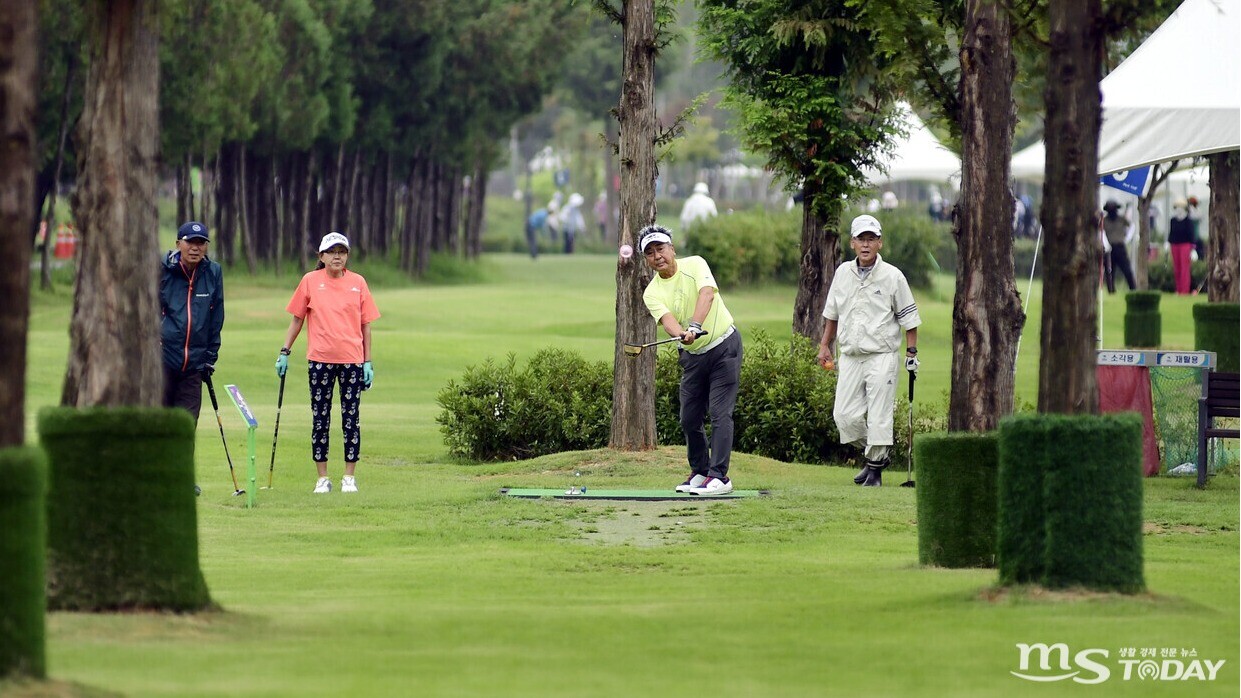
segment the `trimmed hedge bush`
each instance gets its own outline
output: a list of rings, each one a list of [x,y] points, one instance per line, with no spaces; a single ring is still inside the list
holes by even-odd
[[[916,500],[917,504],[919,557],[920,564],[953,568],[974,567],[990,567],[995,564],[996,548],[998,438],[994,433],[941,433],[921,435],[915,439],[914,447],[917,470]]]
[[[1124,346],[1135,348],[1155,348],[1161,345],[1161,315],[1159,309],[1159,302],[1162,295],[1159,291],[1133,291],[1126,294],[1126,312],[1124,316]]]
[[[1082,587],[1099,590],[1134,593],[1144,589],[1142,541],[1142,475],[1141,418],[1134,413],[1102,415],[1019,415],[1002,421],[1000,431],[999,565],[1001,583],[1038,582],[1050,588]]]
[[[1000,425],[998,447],[999,466],[997,474],[997,560],[1000,582],[1007,585],[1040,582],[1044,573],[1045,533],[1043,495],[1043,475],[1047,468],[1046,430],[1040,414],[1018,414],[1002,420]]]
[[[44,678],[46,674],[45,621],[46,468],[46,458],[39,448],[18,447],[0,449],[0,558],[4,567],[3,581],[0,585],[0,680],[16,676]]]
[[[610,430],[612,387],[612,368],[602,362],[588,362],[575,352],[559,349],[543,349],[536,354],[525,368],[518,370],[514,356],[510,355],[506,363],[498,364],[489,359],[481,365],[468,367],[460,381],[450,381],[436,399],[442,410],[437,418],[449,453],[480,461],[527,459],[562,451],[598,448],[606,445]]]
[[[1217,370],[1229,372],[1241,371],[1241,305],[1234,303],[1208,303],[1193,305],[1193,313],[1195,324],[1195,350],[1216,352],[1219,364]]]
[[[39,413],[38,432],[49,461],[47,577],[49,608],[56,610],[91,610],[148,609],[182,611],[200,610],[210,605],[209,593],[199,565],[194,474],[195,424],[188,413],[180,409],[127,407],[123,408],[46,408]]]
[[[512,355],[504,365],[489,361],[467,368],[460,381],[451,381],[437,396],[441,411],[437,418],[448,449],[454,455],[480,461],[523,459],[569,450],[579,450],[606,447],[611,430],[612,368],[602,362],[588,363],[576,353],[559,349],[540,350],[526,368],[518,368]],[[816,345],[800,335],[778,343],[760,331],[743,339],[745,347],[737,407],[734,414],[734,445],[737,450],[787,461],[827,462],[849,457],[840,443],[832,415],[836,373],[823,371],[815,362]],[[679,382],[681,374],[675,349],[664,349],[658,353],[655,384],[656,423],[660,444],[683,444],[684,439],[679,420]]]

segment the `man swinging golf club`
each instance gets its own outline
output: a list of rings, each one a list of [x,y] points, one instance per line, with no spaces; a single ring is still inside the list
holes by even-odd
[[[653,224],[639,231],[639,245],[648,266],[657,273],[645,290],[643,297],[648,310],[669,336],[680,338],[679,363],[683,370],[680,386],[680,419],[686,442],[691,474],[674,490],[702,496],[719,496],[733,492],[733,484],[728,476],[733,438],[733,413],[738,392],[743,349],[741,337],[721,296],[707,262],[697,255],[678,260],[669,229]],[[709,446],[705,433],[704,421],[708,411],[712,422],[712,433]]]
[[[833,415],[843,444],[853,444],[863,449],[864,466],[854,479],[855,484],[878,487],[882,484],[881,473],[890,463],[889,451],[892,444],[898,354],[901,333],[904,329],[906,349],[905,369],[915,375],[919,364],[917,356],[917,328],[921,322],[916,304],[902,271],[881,259],[882,233],[880,222],[871,215],[860,215],[852,221],[850,246],[857,255],[856,260],[842,263],[836,270],[823,312],[826,321],[817,359],[826,368],[834,362],[839,371]],[[832,343],[837,342],[837,352],[833,354]]]

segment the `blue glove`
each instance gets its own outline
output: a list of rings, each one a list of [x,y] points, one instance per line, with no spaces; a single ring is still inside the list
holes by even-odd
[[[288,368],[288,356],[281,354],[279,354],[275,366],[277,375],[281,377],[285,376]]]
[[[365,361],[363,364],[363,374],[364,390],[370,388],[372,384],[374,376],[373,366],[371,361]]]

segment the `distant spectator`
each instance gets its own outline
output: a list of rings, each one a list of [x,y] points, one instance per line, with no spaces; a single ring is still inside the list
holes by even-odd
[[[1184,199],[1178,199],[1174,203],[1168,236],[1176,294],[1189,295],[1191,283],[1191,254],[1194,249],[1196,237],[1194,227],[1188,208],[1188,202]]]
[[[608,209],[606,191],[600,191],[593,207],[593,212],[596,223],[600,232],[601,240],[606,240],[607,236],[607,217]]]
[[[1206,260],[1205,245],[1205,237],[1202,233],[1201,228],[1201,216],[1199,212],[1199,202],[1196,197],[1190,196],[1187,200],[1188,207],[1187,208],[1189,218],[1192,222],[1194,235],[1194,247],[1198,260]]]
[[[538,253],[538,235],[541,230],[545,228],[549,214],[547,208],[541,208],[532,212],[526,222],[525,231],[530,255],[533,259],[537,259]]]
[[[899,204],[898,198],[894,192],[889,190],[883,193],[881,201],[881,206],[883,210],[890,211],[896,209]]]
[[[560,222],[560,210],[563,199],[562,192],[556,191],[546,207],[548,214],[545,223],[548,230],[550,239],[555,242],[559,239],[561,227]]]
[[[934,221],[942,221],[944,218],[944,203],[943,198],[936,187],[931,187],[929,191],[929,198],[928,213],[930,218]]]
[[[567,203],[560,216],[560,225],[564,243],[564,254],[570,254],[574,252],[576,236],[585,232],[586,228],[585,220],[581,210],[584,200],[581,194],[575,192],[569,196]]]
[[[708,185],[704,182],[699,182],[694,185],[693,193],[685,200],[680,216],[681,231],[683,238],[687,236],[688,229],[697,221],[717,216],[718,212],[715,202],[709,195]]]
[[[1034,203],[1032,197],[1026,193],[1018,197],[1023,206],[1023,213],[1021,223],[1021,236],[1026,237],[1033,237],[1035,234],[1035,218]]]
[[[1108,200],[1103,208],[1105,213],[1102,223],[1104,234],[1110,249],[1111,264],[1106,274],[1106,285],[1109,293],[1115,293],[1115,283],[1114,276],[1116,271],[1123,273],[1131,291],[1136,290],[1137,285],[1127,251],[1127,246],[1134,236],[1135,226],[1119,213],[1121,204],[1114,200]]]

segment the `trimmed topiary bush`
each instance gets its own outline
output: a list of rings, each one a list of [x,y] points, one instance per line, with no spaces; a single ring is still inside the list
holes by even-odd
[[[1126,305],[1126,312],[1124,316],[1124,346],[1135,348],[1155,348],[1161,345],[1161,315],[1159,309],[1159,302],[1162,294],[1157,291],[1133,291],[1125,295]]]
[[[127,407],[123,408],[46,408],[39,413],[38,432],[49,461],[47,575],[49,608],[56,610],[93,610],[143,609],[193,611],[210,606],[209,593],[199,565],[194,474],[195,424],[188,413],[180,409]]]
[[[1219,364],[1217,370],[1229,372],[1241,372],[1241,341],[1238,336],[1241,332],[1241,305],[1234,303],[1208,303],[1193,305],[1193,313],[1195,324],[1195,350],[1216,352]]]
[[[0,680],[16,676],[44,678],[46,674],[45,627],[46,459],[39,448],[19,447],[0,449],[0,560],[4,566],[3,581],[0,585]]]
[[[1000,479],[998,559],[1001,584],[1040,583],[1051,588],[1080,587],[1133,594],[1145,588],[1142,555],[1142,475],[1141,418],[1133,413],[1105,415],[1019,415],[1003,420],[1000,429]]]
[[[1043,585],[1052,588],[1083,586],[1091,589],[1132,593],[1144,590],[1142,532],[1142,421],[1135,412],[1104,415],[1045,415],[1047,430],[1047,469],[1044,480],[1045,548]]]
[[[920,564],[954,568],[994,566],[996,552],[996,521],[997,499],[996,480],[998,457],[997,436],[992,433],[941,433],[917,436],[914,445],[917,472],[916,487],[919,557]]]
[[[997,565],[1001,584],[1008,585],[1040,582],[1044,573],[1045,527],[1043,497],[1043,476],[1048,467],[1045,424],[1040,414],[1018,414],[1000,421],[998,447],[999,467],[997,477],[998,496],[997,505]]]

